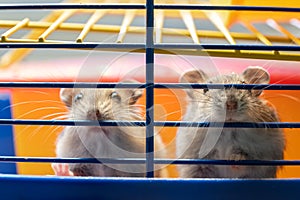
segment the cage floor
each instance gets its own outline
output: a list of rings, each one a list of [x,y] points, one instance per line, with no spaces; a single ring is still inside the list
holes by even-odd
[[[178,179],[174,180],[164,179],[154,179],[108,178],[85,178],[39,177],[11,176],[0,176],[0,183],[1,199],[21,199],[26,200],[43,199],[47,200],[54,199],[60,200],[75,199],[130,199],[134,200],[142,199],[146,200],[161,199],[172,199],[176,200],[185,199],[243,199],[247,200],[254,199],[296,199],[300,194],[299,190],[300,180],[290,179],[292,180],[243,180],[217,179],[213,180],[197,179]]]

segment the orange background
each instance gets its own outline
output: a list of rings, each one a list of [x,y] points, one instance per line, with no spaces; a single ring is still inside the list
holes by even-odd
[[[66,111],[65,106],[60,102],[59,95],[59,89],[12,89],[12,110],[14,119],[54,119],[63,115]],[[16,125],[14,129],[16,156],[20,156],[55,157],[55,142],[63,127],[52,126]],[[249,65],[260,65],[265,67],[271,74],[271,83],[292,84],[300,84],[300,70],[297,62],[292,62],[278,61],[274,62],[259,60],[235,59],[228,59],[214,58],[213,61],[219,73],[240,72]],[[160,89],[155,89],[155,120],[163,121],[166,120],[180,120],[185,108],[185,94],[182,90]],[[300,122],[300,108],[299,103],[300,95],[300,91],[275,91],[264,91],[264,97],[268,100],[276,107],[283,122]],[[52,81],[53,73],[50,78],[42,74],[50,74],[46,70],[49,64],[55,70],[56,65],[43,63],[39,65],[45,67],[35,73],[37,74],[32,73],[38,64],[33,65],[19,65],[19,70],[23,72],[18,74],[16,70],[12,72],[19,75],[8,80],[2,77],[3,81],[19,81],[25,79],[31,81]],[[300,156],[300,138],[299,129],[284,129],[287,141],[285,156],[285,160],[299,160]],[[53,174],[50,164],[24,163],[18,163],[18,173],[23,174]],[[170,158],[174,157],[175,144],[174,141],[176,128],[167,127],[162,129],[160,133],[166,145],[171,153]],[[179,77],[180,73],[174,73],[166,69],[156,72],[156,82],[177,82]],[[300,167],[283,167],[278,176],[283,178],[290,177],[300,177]],[[74,74],[70,73],[78,69],[72,65],[62,64],[56,66],[65,66],[64,69],[69,76],[56,78],[56,81],[70,81],[74,80]],[[167,66],[172,70],[168,57],[163,56],[156,59],[156,63]],[[128,66],[122,60],[122,71],[130,70],[130,67],[134,66],[132,57],[128,57]],[[107,74],[103,77],[103,81],[118,81],[119,76]],[[174,164],[170,169],[172,177],[176,177],[177,173]],[[181,71],[189,70],[192,66],[186,66],[182,63],[176,63],[182,66]],[[133,59],[140,64],[145,60],[142,58]],[[201,58],[192,58],[201,63]],[[144,81],[142,77],[133,77],[141,80]],[[139,102],[143,104],[146,100],[142,99]],[[115,71],[114,66],[112,66],[111,72]],[[74,70],[69,69],[74,68]]]

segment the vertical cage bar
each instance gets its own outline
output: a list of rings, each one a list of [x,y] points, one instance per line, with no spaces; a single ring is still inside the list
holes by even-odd
[[[154,65],[154,43],[153,39],[154,15],[154,0],[147,0],[146,5],[146,71],[146,127],[146,163],[147,177],[154,177],[154,121]]]

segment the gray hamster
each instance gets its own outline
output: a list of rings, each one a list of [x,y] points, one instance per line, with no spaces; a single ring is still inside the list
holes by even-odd
[[[131,127],[121,126],[99,126],[99,123],[94,126],[67,126],[57,140],[56,151],[57,157],[66,158],[145,158],[145,127],[129,126]],[[109,120],[134,121],[143,120],[141,114],[139,107],[136,103],[143,93],[143,89],[122,89],[118,88],[110,89],[90,89],[69,88],[65,89],[61,89],[60,95],[62,100],[68,108],[69,111],[68,120]],[[59,164],[55,163],[52,167],[56,175],[69,176],[67,175],[82,176],[122,177],[144,177],[146,172],[145,164],[88,164],[84,163],[72,164]],[[155,156],[160,157],[165,157],[164,145],[158,133],[155,137]],[[155,168],[156,170],[155,175],[159,177],[163,176],[167,176],[167,170]]]
[[[177,158],[192,159],[240,160],[282,160],[284,157],[285,141],[283,130],[278,128],[238,128],[208,127],[204,128],[198,127],[179,127],[176,138],[176,150]],[[183,121],[204,122],[277,122],[279,121],[276,110],[268,105],[268,102],[259,97],[262,91],[260,90],[250,90],[230,88],[224,89],[209,89],[209,87],[204,89],[187,89],[188,102],[187,108]],[[211,165],[179,165],[179,176],[187,178],[270,178],[276,177],[278,166],[253,166],[239,165],[233,166]],[[198,70],[188,71],[181,76],[180,82],[185,83],[205,83],[238,84],[268,84],[270,80],[269,72],[260,67],[249,66],[242,74],[235,74],[223,75],[209,78],[205,72]]]

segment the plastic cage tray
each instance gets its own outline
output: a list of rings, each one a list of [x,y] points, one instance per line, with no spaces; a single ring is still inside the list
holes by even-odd
[[[37,11],[48,10],[48,14],[41,19],[31,19],[27,17],[19,19],[7,19],[1,14],[0,20],[1,36],[0,49],[5,50],[1,58],[0,66],[2,70],[0,86],[4,96],[13,93],[21,99],[20,105],[25,98],[19,90],[33,89],[50,88],[73,87],[74,78],[72,72],[70,77],[62,77],[56,82],[49,82],[49,77],[42,74],[47,71],[26,66],[21,61],[30,58],[29,51],[40,49],[70,49],[78,51],[93,50],[103,52],[128,52],[142,55],[145,67],[144,83],[140,85],[146,89],[146,121],[142,122],[146,127],[147,136],[153,136],[153,126],[177,126],[181,122],[173,121],[154,121],[153,103],[154,89],[183,87],[175,84],[156,83],[155,65],[159,58],[168,62],[164,55],[176,55],[212,57],[213,62],[222,64],[228,67],[219,71],[240,70],[239,63],[261,63],[277,61],[276,67],[270,71],[274,84],[268,89],[274,92],[296,91],[292,98],[300,98],[299,91],[300,86],[299,69],[299,36],[300,22],[298,18],[300,7],[298,0],[290,1],[284,5],[278,1],[273,1],[264,5],[259,1],[166,1],[166,2],[147,0],[146,2],[134,1],[118,4],[111,1],[101,1],[94,3],[76,1],[58,4],[0,4],[0,12],[9,12],[13,10],[17,12],[31,10]],[[236,179],[155,179],[151,170],[157,161],[149,154],[143,161],[148,169],[147,178],[98,178],[38,176],[26,175],[26,166],[35,167],[31,163],[72,162],[68,160],[49,157],[37,157],[10,156],[15,154],[14,149],[7,145],[3,151],[8,154],[0,157],[1,162],[20,163],[4,169],[0,179],[1,199],[102,199],[175,199],[192,198],[215,199],[288,199],[297,198],[300,182],[299,178],[279,179],[256,180]],[[4,113],[0,122],[1,126],[8,128],[13,124],[17,133],[22,125],[72,125],[71,121],[39,119],[22,119],[20,111],[14,111],[13,115]],[[298,121],[286,121],[274,124],[264,123],[260,126],[273,126],[292,129],[292,133],[296,134],[300,125]],[[198,164],[233,164],[229,161],[217,161],[197,160],[182,161],[173,159],[173,164],[198,162]],[[297,167],[300,161],[299,160],[270,161],[265,164]],[[164,82],[176,82],[178,77],[172,74],[168,77],[164,72],[158,78]],[[98,23],[101,19],[109,21],[111,16],[121,19],[118,25]],[[146,151],[150,153],[153,148],[153,137],[146,137]],[[104,81],[117,81],[120,77],[115,76],[113,70],[104,77]],[[14,142],[21,146],[18,150],[27,148],[28,144],[21,144],[22,137],[20,133]],[[114,83],[99,83],[99,87],[114,87]],[[59,68],[42,62],[40,66],[44,65],[55,70]],[[79,80],[88,81],[92,80],[88,75]],[[289,106],[297,110],[297,102]],[[5,175],[5,173],[15,174],[18,170],[19,175]],[[74,17],[81,20],[67,21]],[[82,16],[88,16],[86,21],[82,20]],[[262,163],[248,161],[253,165]],[[21,119],[11,119],[14,115]],[[13,142],[8,139],[4,144]],[[177,23],[179,18],[181,25]],[[238,60],[227,60],[233,58]]]

